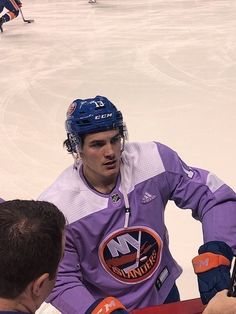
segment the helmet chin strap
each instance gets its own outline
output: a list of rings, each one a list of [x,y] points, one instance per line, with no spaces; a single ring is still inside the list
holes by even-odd
[[[121,190],[124,198],[125,208],[125,215],[124,228],[128,228],[130,216],[131,214],[131,209],[129,203],[127,192],[125,185],[125,181],[126,179],[124,165],[122,161],[121,164],[120,168],[121,178]]]
[[[72,150],[72,156],[74,160],[74,169],[78,170],[77,169],[77,166],[79,162],[79,161],[81,158],[80,154],[79,149],[76,149],[76,152],[73,152]]]
[[[121,136],[122,143],[121,146],[121,155],[124,150],[125,144],[125,140],[126,140],[124,136]]]

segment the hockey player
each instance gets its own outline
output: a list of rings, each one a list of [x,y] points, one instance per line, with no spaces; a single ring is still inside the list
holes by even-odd
[[[208,171],[186,165],[173,150],[158,142],[136,143],[126,143],[127,132],[122,113],[105,97],[98,96],[90,99],[77,99],[68,107],[66,125],[67,138],[64,144],[74,158],[74,164],[65,170],[49,188],[42,193],[39,199],[52,202],[62,210],[68,219],[66,247],[64,258],[60,265],[55,288],[48,300],[64,314],[103,313],[102,309],[106,308],[106,313],[126,313],[133,309],[177,301],[181,299],[175,282],[182,272],[181,268],[173,258],[169,250],[168,232],[164,220],[164,212],[167,202],[172,199],[181,209],[191,209],[193,217],[202,222],[204,243],[199,250],[199,255],[193,259],[194,269],[197,274],[201,298],[205,304],[219,291],[227,288],[230,280],[230,266],[236,244],[235,232],[236,224],[236,196],[233,190]]]
[[[20,0],[0,0],[0,12],[2,12],[5,7],[8,11],[0,17],[0,28],[1,32],[3,31],[2,27],[3,23],[5,23],[15,18],[19,15],[19,7],[23,6]]]
[[[53,204],[46,202],[22,200],[13,200],[11,201],[6,201],[0,204],[0,303],[0,314],[29,314],[33,314],[49,294],[53,288],[59,262],[63,254],[64,246],[64,242],[65,216]]]

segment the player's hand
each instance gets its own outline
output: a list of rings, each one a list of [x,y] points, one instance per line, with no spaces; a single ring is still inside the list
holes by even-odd
[[[87,310],[85,313],[86,314],[128,314],[128,312],[125,308],[123,304],[117,299],[113,297],[106,297],[108,298],[96,300]]]
[[[223,291],[217,293],[210,301],[203,312],[203,314],[235,314],[236,312],[236,298],[230,297],[227,296],[227,290],[223,290]]]
[[[225,289],[229,289],[230,279],[230,273],[231,263],[233,256],[232,250],[225,242],[217,241],[211,241],[201,246],[198,251],[199,255],[192,260],[195,273],[197,273],[199,290],[201,298],[203,304],[207,304],[214,296],[218,292]]]

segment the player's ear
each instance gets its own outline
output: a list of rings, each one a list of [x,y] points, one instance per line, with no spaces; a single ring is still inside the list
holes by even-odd
[[[43,289],[46,282],[49,278],[49,273],[45,273],[43,274],[35,280],[34,281],[32,284],[32,291],[35,296],[40,296],[42,293],[42,289]]]

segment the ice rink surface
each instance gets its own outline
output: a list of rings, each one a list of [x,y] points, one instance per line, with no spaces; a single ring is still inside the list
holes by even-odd
[[[20,16],[13,21],[3,25],[4,33],[0,35],[0,196],[5,199],[21,198],[34,199],[41,193],[72,160],[62,147],[62,143],[65,137],[64,122],[67,106],[76,98],[92,97],[99,94],[107,96],[123,111],[128,127],[130,141],[140,141],[157,140],[176,150],[184,161],[190,165],[209,169],[236,190],[236,173],[235,169],[236,151],[235,137],[236,133],[236,0],[99,0],[96,5],[90,5],[84,0],[23,0],[23,11],[25,18],[34,18],[36,23],[30,24],[24,23]],[[197,285],[190,261],[196,255],[198,246],[202,244],[201,224],[193,220],[189,210],[184,211],[176,208],[174,204],[169,204],[166,211],[166,221],[170,234],[170,241],[173,255],[183,268],[183,276],[177,281],[183,299],[198,297]],[[45,305],[37,312],[44,313],[54,313],[54,308]]]

